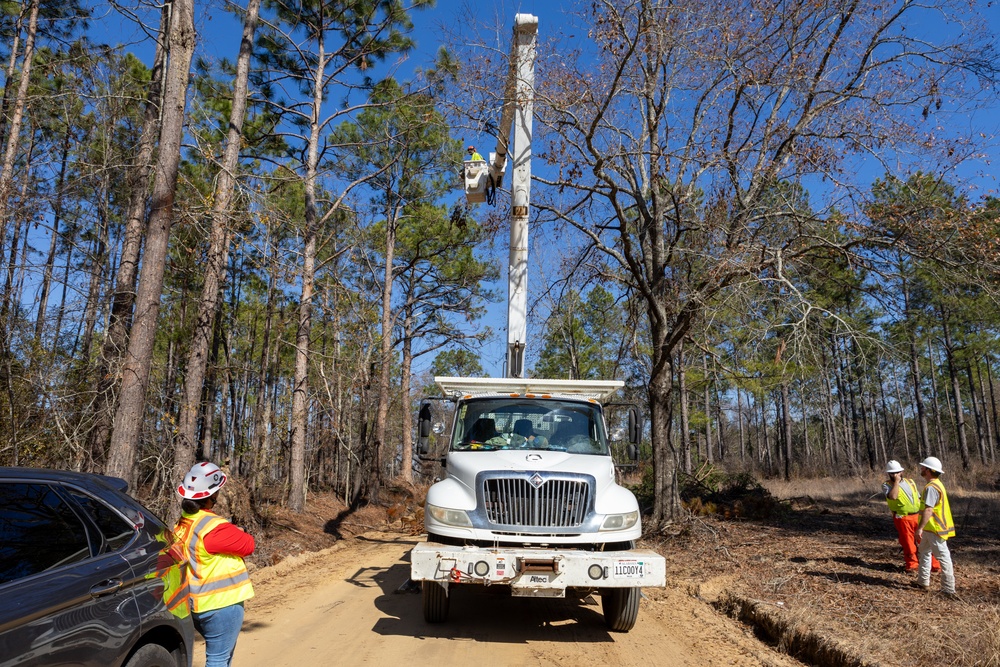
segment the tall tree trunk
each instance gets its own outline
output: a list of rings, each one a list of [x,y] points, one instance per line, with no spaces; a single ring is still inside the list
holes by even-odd
[[[4,145],[7,139],[8,122],[11,99],[16,88],[12,85],[15,80],[17,63],[20,50],[21,33],[23,28],[25,16],[23,3],[12,28],[13,40],[9,47],[9,57],[5,73],[2,98],[0,98],[0,148]],[[29,6],[29,15],[32,8]]]
[[[686,366],[684,358],[684,341],[678,347],[676,373],[677,371],[679,396],[680,422],[681,450],[683,454],[683,469],[685,473],[690,475],[693,471],[690,431],[688,394],[686,379]]]
[[[802,447],[803,457],[803,461],[811,465],[813,456],[811,451],[810,442],[810,437],[809,420],[804,379],[800,377],[798,384],[800,388],[800,411],[802,427],[802,438],[803,442]]]
[[[834,366],[837,394],[840,406],[841,426],[843,435],[845,458],[845,462],[852,471],[857,465],[857,433],[855,428],[856,422],[853,418],[853,404],[850,398],[847,386],[848,382],[845,378],[844,363],[841,359],[840,347],[835,338],[831,338],[831,348],[833,355],[832,361]]]
[[[737,402],[737,416],[739,423],[740,460],[742,464],[745,460],[746,454],[746,437],[743,414],[742,397],[742,393],[738,385],[735,387]]]
[[[383,276],[381,314],[380,364],[377,391],[377,404],[374,434],[373,470],[368,491],[374,499],[382,487],[383,477],[383,460],[390,399],[390,387],[393,350],[393,324],[394,316],[391,303],[394,277],[394,254],[396,238],[396,227],[400,212],[398,207],[390,205],[386,212],[385,237],[385,264]]]
[[[881,402],[881,419],[877,420],[881,441],[882,455],[881,460],[883,461],[889,458],[886,450],[891,447],[895,452],[895,441],[890,446],[888,442],[890,431],[895,429],[890,429],[889,420],[892,414],[887,403],[885,388],[885,380],[880,366],[876,365],[875,371],[879,397],[872,396],[873,412],[878,413],[878,402]],[[908,438],[906,434],[905,416],[902,412],[902,407],[900,403],[900,422],[904,437],[904,451],[908,451]]]
[[[98,317],[106,262],[109,237],[108,200],[109,195],[107,179],[102,177],[100,200],[97,206],[98,218],[97,232],[92,241],[89,259],[90,277],[84,314],[84,330],[79,345],[74,345],[74,357],[82,360],[81,366],[86,368],[91,357],[91,348]]]
[[[945,344],[946,357],[951,385],[955,426],[958,440],[959,451],[964,469],[968,470],[971,464],[965,426],[964,406],[962,399],[958,372],[953,355],[953,346],[947,314],[941,309],[940,313]]]
[[[22,303],[16,287],[19,262],[18,257],[24,239],[28,237],[30,226],[30,216],[13,214],[12,219],[12,233],[9,259],[3,291],[2,307],[0,307],[0,320],[6,321],[10,312],[17,310],[17,304]],[[25,168],[21,182],[19,197],[23,207],[27,200],[28,187],[31,182],[30,168]],[[28,145],[25,154],[25,164],[30,165],[33,159],[35,144],[35,132],[30,132],[27,139]]]
[[[161,23],[157,37],[150,83],[135,162],[127,171],[126,177],[129,196],[121,252],[121,257],[116,276],[108,326],[102,346],[97,377],[94,403],[91,410],[95,422],[88,436],[88,449],[96,466],[101,467],[110,438],[116,401],[115,390],[121,380],[121,372],[135,298],[140,254],[145,226],[145,213],[153,156],[160,130],[160,113],[166,51],[165,44],[169,27],[169,2],[161,11]]]
[[[75,251],[78,230],[76,226],[71,224],[67,229],[66,248],[67,246],[66,260],[62,267],[61,292],[59,305],[57,309],[54,331],[55,340],[58,341],[62,331],[62,324],[65,316],[70,279],[71,268],[75,263]],[[50,356],[54,357],[58,349],[58,345],[53,345]]]
[[[982,369],[977,365],[977,371],[980,393],[982,400],[982,406],[983,420],[985,424],[984,462],[991,464],[994,462],[993,449],[993,444],[995,428],[995,413],[991,414],[991,410],[987,409],[987,399],[992,403],[992,388],[988,399],[987,389],[983,375]],[[988,356],[984,360],[988,368]]]
[[[983,416],[975,387],[971,362],[965,366],[970,395],[970,400],[975,424],[977,447],[980,456],[980,460],[985,464],[988,459],[985,449],[985,428],[983,422]]]
[[[990,403],[994,426],[994,437],[989,446],[991,460],[991,464],[995,463],[996,455],[996,447],[997,441],[1000,441],[1000,420],[997,413],[997,400],[992,370],[992,360],[991,355],[987,354],[984,359],[986,365],[987,375],[990,397]]]
[[[922,395],[920,369],[915,327],[911,309],[909,285],[906,279],[903,264],[900,260],[899,269],[902,277],[902,290],[904,302],[904,315],[906,322],[909,353],[909,363],[916,411],[918,430],[918,455],[921,459],[931,454],[930,442],[926,411]]]
[[[704,385],[703,396],[705,416],[706,421],[705,425],[706,459],[710,464],[714,462],[712,431],[712,420],[710,394],[711,386],[709,381],[708,364],[707,354],[703,353],[703,363]]]
[[[402,431],[401,438],[402,442],[400,479],[407,484],[412,484],[413,480],[412,468],[413,444],[412,436],[413,424],[410,389],[413,356],[412,349],[412,337],[409,333],[409,321],[403,324],[408,335],[404,335],[402,355],[401,387],[400,391],[402,398]]]
[[[289,506],[294,512],[303,512],[306,500],[305,457],[307,435],[309,386],[308,379],[312,302],[314,291],[318,217],[317,198],[317,176],[319,159],[320,115],[323,98],[323,78],[327,59],[322,32],[317,40],[317,59],[315,64],[310,127],[310,137],[308,145],[305,184],[305,228],[303,232],[303,259],[301,292],[296,342],[292,419]]]
[[[265,303],[265,311],[264,329],[261,336],[260,369],[260,376],[254,420],[253,438],[251,448],[251,488],[255,497],[264,484],[264,468],[270,457],[272,390],[275,376],[271,367],[271,344],[273,320],[275,312],[274,303],[278,270],[276,261],[271,261],[270,266]]]
[[[943,426],[940,411],[939,395],[938,390],[935,369],[935,354],[930,338],[927,342],[928,352],[928,359],[930,367],[930,375],[933,405],[933,415],[935,423],[935,431],[937,439],[937,449],[939,456],[943,453],[946,447],[946,442],[944,438]],[[929,450],[928,454],[932,453]]]
[[[783,378],[780,386],[781,402],[781,408],[783,444],[784,471],[785,481],[791,481],[791,475],[793,446],[792,441],[792,425],[790,409],[790,402],[788,384]]]
[[[670,438],[673,412],[673,379],[675,371],[672,352],[660,346],[655,350],[649,388],[649,403],[651,419],[651,434],[653,446],[654,505],[651,521],[654,526],[662,525],[676,516],[679,509],[679,493],[676,470],[676,452]]]
[[[40,0],[32,0],[31,4],[21,70],[18,81],[17,93],[11,115],[6,146],[0,171],[0,249],[4,246],[3,236],[9,215],[9,201],[13,185],[13,179],[20,139],[20,133],[27,104],[27,93],[30,82],[32,65],[37,28]],[[8,79],[8,88],[12,82]]]
[[[37,345],[41,346],[48,305],[48,299],[54,274],[55,262],[58,246],[59,231],[63,213],[63,200],[71,143],[72,135],[67,122],[60,150],[60,166],[55,187],[55,201],[53,207],[53,221],[49,247],[43,270],[43,276],[38,298],[39,302],[35,326],[35,340]]]
[[[195,450],[197,421],[200,410],[210,341],[217,314],[220,291],[225,282],[230,250],[230,207],[236,182],[242,138],[242,129],[246,114],[250,61],[261,0],[249,0],[237,62],[225,149],[214,192],[211,227],[206,261],[204,281],[195,325],[185,365],[185,377],[175,449],[174,474],[179,480],[195,462]]]
[[[832,466],[836,466],[839,462],[843,455],[839,447],[838,431],[832,397],[834,393],[834,383],[831,377],[831,367],[832,361],[828,358],[825,346],[820,346],[821,360],[821,370],[826,388],[824,395],[825,414],[828,433],[825,444],[825,448],[827,452],[827,461]]]
[[[722,399],[720,395],[720,383],[717,371],[713,373],[713,381],[715,409],[715,417],[717,432],[718,458],[720,461],[724,461],[729,453],[725,432]]]
[[[907,460],[912,460],[910,445],[908,437],[908,431],[906,428],[905,405],[902,392],[900,386],[900,380],[898,374],[896,365],[892,364],[893,378],[893,383],[897,402],[899,406],[900,417],[903,427],[905,456]],[[920,445],[918,443],[918,458],[922,461],[922,456],[919,450]]]
[[[169,33],[170,53],[167,71],[159,146],[149,217],[145,251],[143,255],[137,295],[135,313],[122,374],[122,383],[109,450],[107,470],[111,474],[119,476],[134,484],[136,480],[136,460],[142,423],[145,412],[145,396],[152,360],[156,326],[168,248],[185,115],[186,91],[195,41],[193,18],[193,0],[173,0]]]

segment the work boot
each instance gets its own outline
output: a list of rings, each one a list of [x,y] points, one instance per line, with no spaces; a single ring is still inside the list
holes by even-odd
[[[925,593],[929,592],[930,588],[929,589],[929,584],[922,584],[917,581],[913,581],[915,582],[911,582],[910,586],[917,589],[921,592]]]

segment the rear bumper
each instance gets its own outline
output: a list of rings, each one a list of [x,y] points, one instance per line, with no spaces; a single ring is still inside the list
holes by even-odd
[[[411,579],[415,581],[435,581],[447,587],[453,584],[509,585],[514,596],[563,597],[567,588],[620,588],[665,586],[665,559],[651,550],[637,550],[596,552],[554,548],[536,549],[509,547],[489,548],[452,546],[433,543],[423,543],[415,546],[411,552]]]

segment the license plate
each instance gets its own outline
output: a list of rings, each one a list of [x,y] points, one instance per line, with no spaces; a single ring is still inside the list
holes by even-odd
[[[618,560],[614,562],[613,571],[614,578],[642,578],[645,574],[643,561],[633,560]]]

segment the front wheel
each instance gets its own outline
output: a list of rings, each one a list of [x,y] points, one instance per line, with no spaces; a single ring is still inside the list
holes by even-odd
[[[157,644],[147,644],[136,651],[124,667],[175,667],[178,663],[167,649]]]
[[[429,623],[441,623],[447,620],[449,608],[450,598],[446,589],[435,581],[422,581],[422,589],[423,609],[425,621]]]
[[[630,588],[607,588],[602,590],[602,606],[606,624],[611,631],[618,632],[627,632],[632,629],[637,619],[641,594],[638,587]]]

